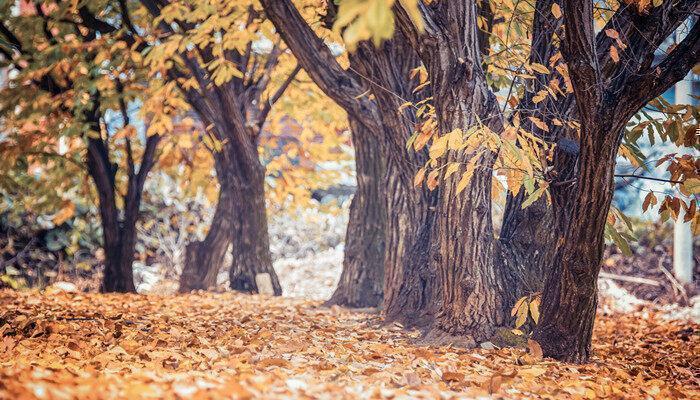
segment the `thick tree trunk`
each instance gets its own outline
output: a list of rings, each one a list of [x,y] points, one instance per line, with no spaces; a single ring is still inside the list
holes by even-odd
[[[568,362],[586,362],[591,354],[591,338],[597,303],[597,279],[603,255],[605,225],[614,190],[614,175],[615,157],[619,143],[619,128],[605,134],[582,130],[582,138],[585,138],[580,161],[580,172],[571,211],[571,218],[567,228],[552,271],[548,275],[543,294],[540,324],[536,328],[534,337],[541,345],[544,355]],[[600,143],[594,143],[595,138],[606,138]]]
[[[218,273],[223,266],[226,253],[231,243],[231,231],[233,215],[232,191],[231,184],[221,183],[217,205],[210,227],[204,240],[192,242],[187,245],[185,252],[185,263],[180,280],[179,293],[185,293],[194,290],[207,290],[215,286]]]
[[[229,273],[230,287],[235,290],[248,293],[261,293],[255,279],[257,274],[269,274],[274,295],[282,295],[282,289],[272,263],[270,251],[264,188],[265,170],[257,161],[254,165],[238,166],[227,171],[227,177],[233,181],[232,200],[234,215],[232,224],[233,263]]]
[[[491,201],[492,169],[495,159],[494,153],[484,147],[473,154],[450,150],[440,163],[456,162],[464,165],[478,157],[470,182],[461,193],[457,193],[457,187],[463,173],[458,172],[440,184],[435,220],[432,227],[428,269],[436,272],[439,297],[437,313],[431,330],[425,337],[427,342],[448,343],[471,346],[491,339],[496,330],[506,323],[510,304],[512,277],[496,260],[500,257],[495,239],[491,214]],[[397,13],[400,27],[410,40],[426,66],[430,78],[439,134],[444,135],[456,129],[467,133],[471,127],[483,124],[495,133],[502,130],[500,110],[495,97],[488,87],[481,65],[476,18],[477,9],[471,3],[457,2],[440,2],[430,8],[431,17],[440,23],[428,24],[424,33],[417,32],[406,13],[401,10]]]
[[[413,180],[418,168],[427,161],[427,149],[417,152],[404,146],[415,129],[416,118],[411,107],[398,111],[405,100],[417,101],[429,95],[424,93],[415,94],[409,78],[411,70],[420,64],[418,56],[399,31],[393,39],[384,43],[379,49],[369,43],[362,43],[357,52],[351,55],[351,67],[369,83],[376,98],[376,104],[382,117],[383,134],[378,137],[386,164],[386,172],[383,178],[386,213],[384,272],[384,313],[386,322],[398,322],[408,327],[426,328],[432,323],[435,307],[436,273],[429,269],[428,257],[431,240],[431,229],[434,218],[438,191],[430,191],[424,187],[414,188]]]
[[[345,242],[345,249],[342,273],[337,288],[326,304],[353,307],[377,307],[382,304],[383,296],[385,233],[386,212],[385,208],[383,179],[385,168],[385,162],[381,154],[381,149],[375,136],[353,118],[349,117],[355,155],[357,190],[352,200]]]
[[[386,179],[387,201],[387,220],[384,287],[385,293],[385,318],[387,322],[397,321],[407,327],[427,329],[432,323],[437,305],[436,301],[437,279],[436,272],[430,268],[429,257],[431,242],[432,226],[435,216],[435,207],[437,191],[431,192],[421,188],[414,188],[412,183],[415,171],[396,157],[389,157]]]
[[[560,239],[564,235],[569,224],[572,204],[575,198],[575,181],[578,150],[566,152],[556,147],[549,190],[552,201],[551,205],[543,198],[525,208],[521,207],[526,198],[524,191],[507,199],[499,240],[502,264],[513,277],[512,293],[515,300],[542,291],[548,272],[552,270],[557,260],[557,252]]]

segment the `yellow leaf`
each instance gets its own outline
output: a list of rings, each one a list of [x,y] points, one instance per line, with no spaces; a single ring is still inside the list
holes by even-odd
[[[611,45],[610,48],[610,55],[612,59],[615,63],[618,63],[620,61],[619,54],[617,48],[613,45]]]
[[[537,104],[538,103],[544,100],[548,95],[548,93],[545,89],[541,90],[533,97],[533,103]]]
[[[557,3],[553,3],[551,7],[551,11],[555,18],[561,18],[562,14],[561,8],[560,7]]]
[[[549,74],[550,72],[548,68],[541,64],[537,63],[532,63],[530,66],[533,70],[542,74]]]
[[[527,296],[523,296],[517,300],[514,306],[511,311],[511,316],[514,317],[517,313],[523,303],[527,300]]]
[[[523,302],[518,309],[516,313],[516,317],[515,328],[519,328],[524,325],[527,320],[528,310],[528,306],[527,302]]]
[[[449,163],[446,169],[444,179],[448,179],[451,175],[458,171],[459,167],[460,164],[456,162],[453,162]]]
[[[425,176],[425,167],[423,167],[419,169],[414,178],[414,187],[419,187],[421,184]]]
[[[447,134],[448,142],[448,148],[451,150],[459,150],[461,147],[463,143],[462,136],[462,130],[458,128],[456,128],[449,133]]]
[[[530,302],[529,306],[530,314],[534,322],[537,324],[539,321],[540,312],[541,296],[537,296]]]
[[[533,123],[536,126],[540,129],[546,132],[549,132],[549,129],[547,124],[543,121],[536,117],[531,116],[527,118],[530,119]]]
[[[70,218],[75,214],[75,203],[68,201],[63,203],[62,209],[52,216],[52,222],[57,226],[62,224]]]
[[[432,160],[436,159],[444,155],[447,150],[448,135],[444,135],[437,138],[434,138],[431,146],[429,151],[429,155]]]
[[[407,101],[400,105],[398,109],[398,112],[400,112],[409,107],[413,105],[413,103],[409,101]]]
[[[432,191],[433,190],[438,186],[438,178],[439,170],[434,170],[428,175],[427,180],[427,185],[428,189]]]
[[[476,161],[479,158],[475,155],[469,163],[465,172],[463,173],[461,178],[457,185],[456,190],[457,194],[460,194],[469,184],[473,175],[475,167]]]

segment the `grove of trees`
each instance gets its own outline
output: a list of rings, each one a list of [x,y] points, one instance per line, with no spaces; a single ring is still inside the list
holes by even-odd
[[[272,202],[267,177],[274,174],[290,181],[294,174],[286,169],[274,170],[269,148],[280,149],[292,168],[304,152],[337,159],[339,118],[351,133],[357,185],[350,207],[342,275],[329,304],[381,308],[385,320],[421,330],[424,342],[475,347],[531,317],[531,334],[547,356],[575,363],[588,361],[597,304],[597,283],[606,239],[627,247],[627,217],[612,206],[617,160],[623,158],[646,173],[667,173],[675,194],[659,199],[650,191],[643,207],[657,206],[660,220],[682,218],[699,231],[700,159],[674,151],[657,160],[646,160],[638,142],[661,146],[654,138],[697,153],[699,109],[688,104],[671,104],[660,96],[691,73],[700,73],[700,1],[696,0],[429,0],[134,0],[3,2],[0,8],[0,66],[11,72],[0,97],[3,186],[16,191],[29,165],[41,164],[62,193],[75,188],[98,203],[104,253],[103,292],[135,292],[132,271],[144,186],[150,171],[182,149],[177,129],[185,129],[210,152],[218,186],[216,211],[204,239],[187,244],[179,292],[212,288],[229,249],[233,256],[228,279],[232,290],[260,293],[256,277],[266,273],[276,296],[283,292],[271,261],[267,211]],[[300,124],[310,126],[294,145],[265,141],[266,133],[293,130]],[[316,150],[321,137],[326,137],[323,151]],[[91,184],[70,175],[86,174]],[[649,117],[651,109],[663,119]]]

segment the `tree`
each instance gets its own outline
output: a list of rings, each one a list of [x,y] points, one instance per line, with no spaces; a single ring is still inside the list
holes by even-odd
[[[352,253],[346,253],[343,275],[338,291],[347,299],[366,297],[364,288],[378,286],[366,281],[344,278],[357,276],[372,279],[382,275],[375,271],[383,267],[383,301],[388,319],[414,326],[429,324],[433,281],[431,273],[425,269],[430,221],[434,212],[431,207],[433,195],[426,190],[413,190],[414,165],[424,163],[428,152],[416,153],[406,147],[417,122],[414,107],[400,107],[407,101],[416,102],[429,95],[412,93],[413,84],[409,76],[419,61],[404,39],[398,38],[387,42],[377,49],[370,44],[361,45],[359,54],[349,56],[350,68],[344,69],[318,35],[290,1],[272,1],[262,0],[266,14],[306,72],[325,93],[346,111],[351,119],[363,126],[354,125],[353,135],[357,151],[363,152],[363,141],[374,142],[386,164],[384,178],[372,177],[374,184],[382,187],[382,199],[387,217],[384,227],[384,263],[381,267],[370,261],[353,263]],[[362,243],[370,243],[374,236],[349,226],[347,237]],[[326,26],[334,22],[335,7],[325,9]],[[333,299],[341,304],[355,306],[380,305],[375,303],[340,302],[337,296]],[[378,200],[361,201],[359,196],[355,201],[359,204],[376,205]],[[367,253],[362,257],[354,260],[370,260],[379,258]],[[305,19],[319,18],[315,8],[306,8],[313,13]],[[356,158],[360,162],[372,159],[359,153]],[[370,298],[378,301],[382,298],[377,295]],[[369,213],[366,208],[357,213]],[[364,195],[365,191],[358,191],[358,196]],[[381,194],[376,190],[369,193]]]
[[[187,101],[206,127],[215,147],[213,153],[220,188],[217,208],[210,228],[204,241],[190,244],[187,249],[180,290],[204,289],[213,286],[230,242],[233,247],[234,263],[230,271],[230,284],[233,289],[246,292],[258,292],[255,276],[263,272],[270,275],[274,294],[281,295],[281,288],[270,257],[265,200],[265,167],[261,164],[258,152],[259,139],[271,108],[293,81],[299,71],[281,46],[265,36],[264,24],[253,2],[231,4],[226,2],[156,2],[144,0],[142,4],[154,20],[159,43],[150,47],[146,60],[154,72],[164,71],[172,82],[176,82]]]
[[[619,55],[609,47],[602,49],[604,56],[613,58],[615,73],[605,80],[594,30],[593,3],[565,0],[562,7],[565,27],[562,50],[563,57],[568,64],[581,126],[580,131],[581,142],[575,193],[571,201],[570,221],[563,237],[563,243],[558,250],[558,259],[548,277],[543,294],[542,323],[536,328],[535,337],[541,344],[546,355],[572,362],[586,361],[590,356],[592,331],[597,301],[596,283],[602,257],[604,233],[614,185],[613,181],[615,161],[627,122],[643,107],[687,75],[700,58],[700,24],[695,23],[685,39],[676,45],[658,64],[654,65],[654,54],[660,44],[690,15],[700,9],[700,2],[691,1],[680,4],[663,3],[657,6],[641,4],[634,14],[619,10],[612,18],[622,23],[629,17],[629,29],[607,33],[614,38],[620,37],[630,47]]]
[[[130,102],[141,98],[143,90],[138,58],[131,52],[118,53],[111,57],[106,56],[113,50],[124,49],[134,44],[121,35],[122,26],[107,25],[95,15],[95,9],[104,10],[103,4],[34,3],[33,10],[23,9],[19,15],[12,16],[9,2],[3,6],[0,34],[6,44],[0,47],[4,59],[2,67],[9,67],[15,75],[3,91],[3,127],[12,138],[13,144],[20,147],[18,157],[33,157],[45,160],[59,153],[58,146],[62,139],[72,144],[68,147],[86,158],[82,163],[93,182],[97,193],[105,254],[105,267],[101,290],[105,292],[135,292],[132,274],[136,229],[144,182],[154,163],[160,134],[138,134],[128,107]],[[121,14],[125,9],[115,8],[104,11],[103,17],[122,23]],[[106,118],[108,111],[120,114],[121,128],[115,131]],[[139,162],[134,154],[138,146],[143,148]],[[169,107],[167,98],[161,100],[162,107]]]
[[[366,132],[367,128],[352,117],[349,117],[349,126],[352,133],[352,141],[355,151],[355,157],[357,188],[350,205],[348,227],[347,225],[342,274],[337,287],[327,304],[334,304],[351,307],[376,307],[382,304],[383,294],[385,241],[384,241],[386,214],[381,179],[385,172],[385,163],[378,144],[372,135]]]

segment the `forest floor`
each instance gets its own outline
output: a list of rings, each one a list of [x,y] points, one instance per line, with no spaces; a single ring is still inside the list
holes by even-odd
[[[540,358],[536,346],[526,349],[464,349],[413,345],[418,334],[394,325],[384,326],[378,314],[321,306],[321,302],[286,298],[209,293],[174,296],[114,295],[4,290],[0,292],[0,398],[16,399],[189,398],[341,399],[372,398],[473,398],[480,397],[513,398],[700,398],[700,325],[684,320],[670,321],[648,309],[626,314],[599,313],[594,332],[594,357],[589,365],[568,365]]]

